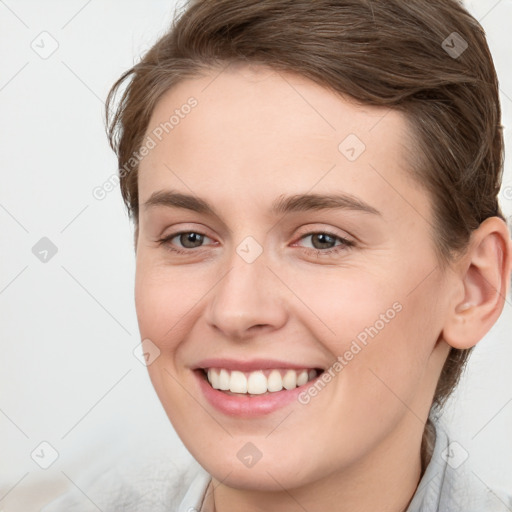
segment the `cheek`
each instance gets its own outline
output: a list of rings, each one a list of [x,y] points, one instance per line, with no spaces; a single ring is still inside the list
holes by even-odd
[[[426,287],[411,294],[412,284],[402,271],[381,278],[360,273],[340,275],[340,279],[316,279],[308,283],[302,293],[308,288],[308,304],[329,330],[327,335],[324,326],[314,332],[333,355],[332,373],[336,375],[336,385],[337,400],[350,408],[356,418],[373,410],[372,415],[384,418],[404,411],[404,404],[412,403],[418,393],[422,394],[421,385],[430,355],[440,332],[439,317],[435,312],[431,295],[435,291]]]
[[[357,340],[362,347],[373,338],[385,332],[391,324],[398,321],[402,309],[400,284],[393,284],[388,276],[383,277],[356,269],[333,269],[329,271],[304,273],[294,283],[294,290],[297,296],[303,298],[316,320],[311,326],[315,329],[315,333],[329,348],[336,355],[342,354],[349,348],[352,341]],[[328,330],[327,336],[324,331],[320,338],[320,331],[323,327]]]
[[[196,314],[196,308],[199,308],[208,286],[205,275],[201,277],[192,272],[188,272],[183,268],[177,268],[171,271],[168,267],[150,261],[142,255],[137,257],[137,261],[135,281],[135,303],[140,332],[142,338],[149,338],[157,345],[166,350],[170,349],[183,332],[186,326]]]
[[[197,310],[205,293],[204,285],[190,277],[192,273],[187,272],[183,267],[172,270],[165,266],[151,260],[150,256],[140,251],[137,256],[135,283],[135,304],[141,340],[148,339],[158,347],[159,355],[147,368],[152,384],[170,419],[176,429],[182,431],[179,427],[181,422],[191,420],[180,415],[170,415],[172,411],[187,411],[191,395],[185,392],[181,382],[187,372],[179,360],[179,349],[181,341],[190,333],[192,324],[197,316]]]

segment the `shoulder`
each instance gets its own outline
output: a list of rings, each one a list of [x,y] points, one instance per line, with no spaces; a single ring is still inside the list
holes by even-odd
[[[41,509],[41,512],[85,512],[102,510],[104,512],[139,512],[145,510],[156,512],[175,512],[187,495],[187,501],[196,502],[201,500],[210,477],[202,467],[193,459],[176,463],[170,457],[152,456],[134,461],[125,457],[109,468],[99,464],[73,483],[72,489]]]
[[[512,509],[512,495],[507,491],[487,485],[478,475],[478,471],[471,464],[468,452],[461,443],[451,437],[448,427],[441,422],[436,422],[436,438],[434,450],[431,460],[418,486],[407,512],[440,512],[444,511],[457,512],[506,512]]]

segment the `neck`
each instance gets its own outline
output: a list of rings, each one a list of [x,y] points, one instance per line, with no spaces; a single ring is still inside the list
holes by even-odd
[[[294,512],[320,510],[329,510],[339,512],[405,512],[415,492],[422,474],[420,450],[423,431],[423,426],[416,416],[408,413],[398,428],[380,442],[371,452],[348,468],[328,474],[326,477],[292,489],[283,489],[279,491],[265,491],[230,488],[213,478],[215,512],[233,512],[241,510],[245,512],[261,512],[271,510],[275,512]],[[274,475],[276,482],[278,477]]]

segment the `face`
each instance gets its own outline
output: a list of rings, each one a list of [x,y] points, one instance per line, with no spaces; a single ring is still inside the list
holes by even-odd
[[[149,374],[155,389],[179,437],[199,463],[217,479],[237,488],[276,490],[301,486],[378,461],[381,454],[414,446],[417,451],[435,387],[448,348],[441,338],[450,280],[440,271],[431,234],[431,203],[426,191],[410,178],[409,158],[415,154],[406,119],[398,112],[358,105],[300,76],[247,66],[213,72],[181,82],[162,97],[153,113],[146,136],[155,143],[140,165],[136,279],[136,306],[141,337],[150,349]],[[215,367],[220,380],[209,384],[204,373]]]

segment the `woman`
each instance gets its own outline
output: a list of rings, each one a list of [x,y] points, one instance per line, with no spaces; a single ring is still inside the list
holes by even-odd
[[[109,138],[119,160],[122,194],[135,225],[137,317],[151,381],[176,432],[201,467],[196,477],[178,485],[169,479],[172,497],[160,510],[242,511],[404,511],[501,510],[505,501],[477,484],[462,462],[464,448],[450,443],[436,417],[458,380],[469,353],[498,319],[505,303],[511,267],[511,239],[497,200],[504,158],[497,77],[482,28],[455,0],[371,2],[367,0],[206,0],[189,2],[170,30],[112,88],[107,102]],[[114,96],[127,83],[118,106]]]

